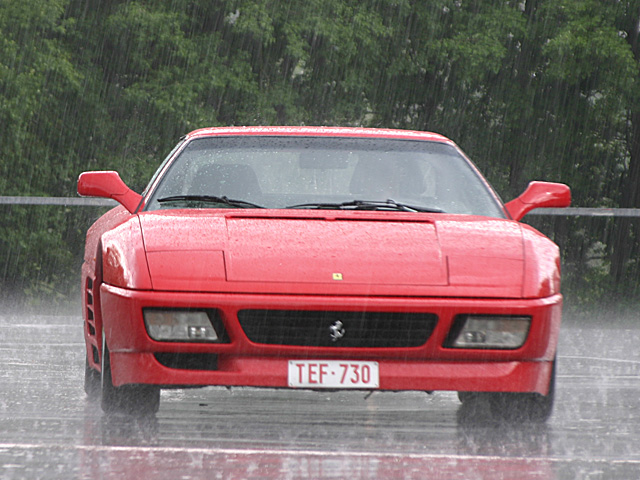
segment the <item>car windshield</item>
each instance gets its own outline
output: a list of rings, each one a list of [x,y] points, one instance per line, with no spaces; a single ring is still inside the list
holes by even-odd
[[[147,202],[147,210],[174,208],[238,208],[344,209],[428,212],[479,215],[503,218],[504,214],[498,200],[467,160],[455,147],[440,142],[369,138],[274,136],[201,137],[190,141],[164,172]]]

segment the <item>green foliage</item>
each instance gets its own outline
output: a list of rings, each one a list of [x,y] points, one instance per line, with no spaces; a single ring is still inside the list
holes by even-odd
[[[65,174],[64,153],[56,148],[63,115],[52,117],[49,113],[60,108],[60,101],[72,96],[79,88],[81,76],[72,64],[69,52],[61,45],[60,38],[74,22],[62,18],[66,1],[61,0],[44,3],[36,0],[22,1],[9,0],[0,4],[0,139],[0,190],[5,194],[19,194],[42,193],[48,190],[45,186],[52,176]]]
[[[0,245],[2,272],[2,278],[6,280],[0,284],[0,294],[4,298],[13,297],[17,294],[28,292],[34,301],[41,301],[61,299],[70,293],[69,287],[77,276],[77,272],[73,272],[72,266],[78,267],[79,263],[65,243],[66,226],[71,212],[57,207],[43,207],[13,206],[3,208],[1,214],[3,221],[3,227],[0,231]]]
[[[254,124],[327,124],[396,127],[437,131],[452,137],[468,152],[507,200],[518,194],[532,178],[563,181],[572,186],[576,206],[616,206],[628,201],[639,180],[632,173],[640,161],[640,106],[638,32],[640,1],[586,0],[435,0],[421,3],[411,0],[111,0],[6,0],[0,3],[0,195],[74,195],[77,174],[88,169],[117,169],[128,184],[140,192],[158,164],[183,133],[203,126]],[[0,210],[0,240],[1,290],[11,285],[36,297],[73,278],[90,213],[41,208]],[[629,255],[620,257],[620,245],[629,244],[627,253],[640,251],[640,238],[633,227],[622,233],[609,224],[603,230],[574,235],[562,228],[555,238],[568,248],[576,279],[589,279],[589,296],[599,295],[614,270],[633,276],[640,268]],[[605,245],[601,267],[578,268],[595,245]]]

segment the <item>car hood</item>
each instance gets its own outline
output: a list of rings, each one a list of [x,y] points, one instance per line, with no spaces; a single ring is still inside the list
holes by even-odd
[[[219,292],[362,295],[459,296],[516,298],[522,295],[524,259],[523,237],[519,223],[508,220],[461,216],[379,212],[255,211],[249,213],[235,211],[225,214],[177,210],[142,213],[140,219],[151,280],[154,290]]]

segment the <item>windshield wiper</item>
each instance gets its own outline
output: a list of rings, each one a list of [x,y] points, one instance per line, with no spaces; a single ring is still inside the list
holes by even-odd
[[[215,203],[240,208],[263,208],[265,207],[246,201],[242,200],[230,199],[226,196],[220,196],[222,197],[207,195],[175,195],[162,198],[157,200],[160,203],[172,202],[176,201],[195,202]]]
[[[444,213],[444,211],[438,208],[410,205],[398,202],[391,199],[383,201],[356,200],[339,203],[309,203],[292,205],[285,208],[289,208],[338,209],[371,210],[387,210],[396,211],[417,212]]]

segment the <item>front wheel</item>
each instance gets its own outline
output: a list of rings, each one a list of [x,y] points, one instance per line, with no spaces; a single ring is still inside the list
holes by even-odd
[[[472,403],[488,403],[491,415],[495,418],[499,418],[511,422],[521,422],[542,423],[546,421],[552,413],[555,395],[556,361],[554,358],[549,384],[548,395],[543,395],[535,393],[458,392],[458,396],[462,403],[470,410]]]
[[[125,385],[118,387],[114,386],[112,382],[110,355],[106,343],[103,337],[103,346],[101,384],[101,407],[105,413],[121,413],[137,415],[153,414],[157,412],[159,408],[160,398],[160,389],[152,385]]]
[[[100,396],[101,384],[101,374],[96,370],[90,367],[89,362],[87,358],[85,358],[85,365],[84,388],[85,392],[87,396],[90,400],[95,400]]]

